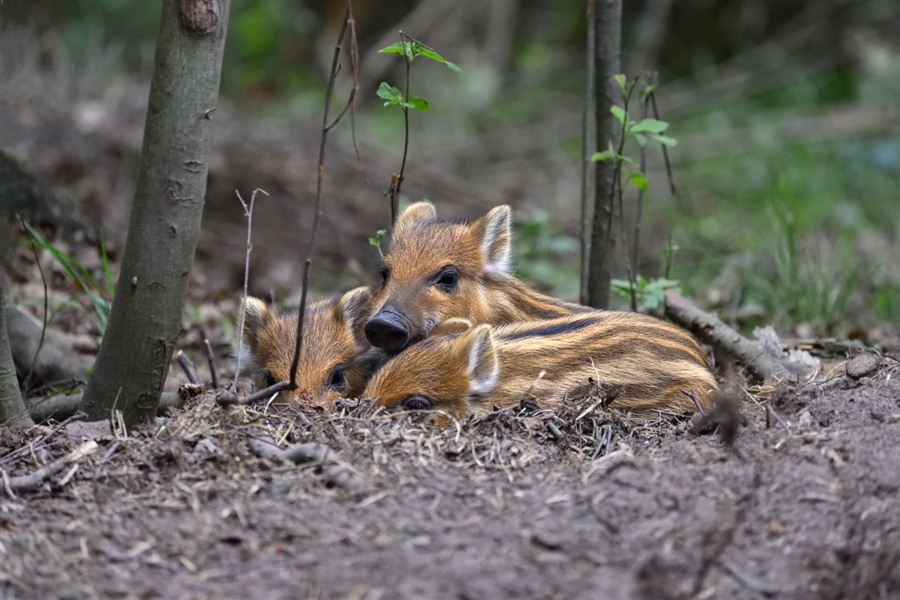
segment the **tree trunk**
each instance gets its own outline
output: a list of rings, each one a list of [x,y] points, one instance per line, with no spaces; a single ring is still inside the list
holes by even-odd
[[[591,228],[589,244],[584,252],[587,256],[586,290],[582,289],[582,302],[595,308],[608,308],[611,285],[611,267],[615,249],[614,202],[613,187],[615,167],[615,160],[607,160],[594,164],[593,215],[583,215],[583,219],[590,218]],[[622,7],[621,0],[594,0],[596,25],[596,51],[593,57],[595,80],[594,114],[596,129],[597,152],[607,148],[608,143],[617,141],[620,125],[610,111],[621,92],[613,76],[620,73],[621,23]],[[589,171],[586,165],[585,174],[586,178]]]
[[[585,305],[589,304],[588,289],[592,224],[594,208],[597,163],[591,160],[592,155],[598,151],[595,108],[596,104],[596,63],[594,59],[597,45],[597,0],[587,0],[586,18],[587,22],[587,36],[585,65],[586,69],[583,105],[583,168],[581,198],[581,251],[580,272],[581,276],[580,291],[580,302]]]
[[[8,338],[5,314],[6,278],[4,273],[0,271],[0,425],[5,425],[16,429],[29,427],[35,425],[26,408],[20,391]]]
[[[144,135],[141,161],[122,266],[106,333],[81,404],[91,419],[109,418],[114,409],[122,410],[126,426],[154,417],[180,327],[194,253],[198,239],[208,171],[210,127],[216,107],[230,0],[164,0]]]

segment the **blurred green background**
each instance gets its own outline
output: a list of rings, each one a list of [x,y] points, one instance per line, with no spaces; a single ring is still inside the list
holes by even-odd
[[[676,2],[626,1],[623,26],[623,69],[630,77],[642,70],[658,70],[660,118],[672,122],[670,132],[680,143],[670,151],[679,195],[672,198],[658,150],[648,152],[650,189],[645,198],[640,274],[648,278],[664,276],[663,247],[676,245],[672,275],[695,300],[745,328],[764,322],[800,335],[857,335],[881,323],[900,322],[900,1],[705,0]],[[556,192],[552,198],[532,198],[517,216],[518,271],[538,286],[560,296],[577,297],[578,280],[577,210],[581,156],[580,124],[584,69],[585,3],[577,1],[356,1],[354,5],[362,68],[356,136],[398,165],[402,127],[395,111],[384,108],[374,92],[381,80],[400,85],[403,68],[372,50],[396,41],[399,28],[417,37],[463,68],[459,75],[435,63],[415,62],[412,93],[429,99],[432,109],[411,119],[419,160],[483,183],[515,175],[515,169],[542,169]],[[319,121],[326,73],[345,5],[341,1],[233,0],[221,91],[244,118]],[[153,47],[160,12],[158,0],[7,0],[2,7],[5,28],[23,26],[60,37],[74,65],[105,53],[100,82],[111,85],[121,77],[146,77],[152,70]],[[627,237],[630,242],[635,195],[626,196]],[[527,165],[513,161],[526,146]]]

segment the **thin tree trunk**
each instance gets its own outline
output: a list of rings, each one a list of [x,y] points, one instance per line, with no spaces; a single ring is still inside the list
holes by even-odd
[[[16,374],[16,370],[11,353],[7,331],[5,314],[6,290],[7,283],[5,273],[0,272],[0,424],[16,429],[29,427],[34,425],[23,401]]]
[[[154,417],[180,327],[205,196],[210,145],[210,128],[216,107],[230,0],[164,0],[146,123],[140,167],[121,272],[106,333],[81,404],[91,419],[109,418],[113,410],[122,410],[126,426]]]
[[[598,150],[606,149],[609,141],[616,142],[621,125],[609,111],[621,94],[613,76],[620,73],[621,24],[622,6],[621,0],[597,0],[597,36],[596,53],[594,57],[596,78],[595,113]],[[615,160],[607,160],[597,163],[594,194],[594,205],[589,250],[586,304],[596,308],[608,308],[611,286],[611,267],[615,249],[614,196],[613,192],[615,165]]]
[[[596,103],[596,64],[595,60],[597,39],[597,0],[587,0],[587,29],[585,89],[583,103],[583,169],[581,199],[581,256],[580,269],[581,273],[580,302],[585,305],[589,304],[588,289],[588,282],[593,214],[594,210],[597,164],[591,160],[592,155],[598,151],[595,107]]]

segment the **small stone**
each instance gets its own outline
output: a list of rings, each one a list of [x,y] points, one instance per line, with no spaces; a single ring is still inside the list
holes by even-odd
[[[856,379],[871,375],[876,372],[881,364],[881,357],[874,354],[866,353],[861,353],[854,357],[846,363],[846,372],[849,377]]]

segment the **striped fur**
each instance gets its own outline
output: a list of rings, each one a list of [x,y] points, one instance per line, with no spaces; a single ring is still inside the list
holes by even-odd
[[[358,397],[381,355],[365,341],[360,329],[360,316],[371,297],[370,289],[363,287],[347,292],[342,298],[322,300],[308,305],[304,325],[304,337],[297,374],[298,389],[281,393],[280,399],[296,404],[331,406],[338,397]],[[261,388],[276,382],[288,380],[295,347],[297,324],[297,313],[277,315],[262,301],[252,297],[247,299],[246,323],[243,338],[244,353],[255,384]],[[240,325],[240,312],[236,320]]]
[[[583,387],[592,379],[613,396],[611,407],[640,414],[659,410],[683,413],[696,411],[695,404],[681,390],[693,391],[700,403],[708,406],[719,389],[703,351],[692,337],[673,325],[646,315],[614,311],[594,311],[555,319],[494,327],[487,325],[474,326],[462,319],[450,319],[434,330],[432,336],[409,348],[385,364],[369,381],[363,396],[377,399],[376,405],[411,410],[429,408],[458,419],[515,403],[526,397],[534,397],[546,407],[557,405],[571,392]],[[449,425],[449,419],[445,416],[438,421]]]
[[[409,332],[407,346],[427,337],[435,326],[449,318],[465,318],[477,323],[497,325],[515,322],[560,317],[590,309],[580,305],[559,300],[532,290],[510,274],[511,212],[509,206],[498,206],[471,224],[438,221],[434,207],[425,203],[415,203],[403,212],[398,219],[387,251],[384,257],[383,284],[374,291],[367,321],[388,313],[395,315],[396,322]],[[459,278],[455,286],[441,284],[442,276],[450,271]],[[373,345],[385,347],[378,339],[372,337],[367,326],[366,333]]]

